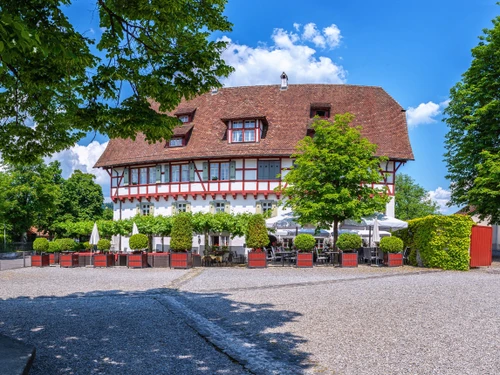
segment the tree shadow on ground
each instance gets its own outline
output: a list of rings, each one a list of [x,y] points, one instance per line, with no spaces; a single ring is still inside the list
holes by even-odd
[[[77,293],[62,297],[14,298],[0,301],[0,333],[19,339],[36,347],[38,353],[30,374],[194,374],[301,373],[311,366],[309,353],[301,352],[298,348],[306,339],[279,328],[299,317],[300,313],[275,309],[274,305],[236,302],[224,293],[196,293],[163,289],[151,289],[143,292],[101,291]],[[274,373],[253,367],[251,358],[263,353],[263,362],[273,360]],[[243,360],[238,346],[248,347],[250,361]],[[286,364],[282,371],[279,364]],[[233,355],[236,350],[241,355]]]

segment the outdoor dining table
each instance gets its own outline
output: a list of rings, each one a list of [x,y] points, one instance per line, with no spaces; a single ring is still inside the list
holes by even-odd
[[[285,260],[285,258],[289,258],[296,253],[293,251],[286,251],[282,250],[284,251],[276,251],[274,252],[275,256],[281,256],[281,260],[282,266],[284,266]]]
[[[340,265],[339,258],[339,254],[341,254],[337,251],[324,251],[320,254],[326,254],[329,256],[330,260],[329,262],[334,266],[335,266],[335,255],[337,259],[337,264]]]

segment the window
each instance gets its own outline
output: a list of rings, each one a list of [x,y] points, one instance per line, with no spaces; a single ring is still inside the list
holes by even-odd
[[[131,183],[134,185],[138,184],[139,180],[138,181],[139,171],[136,167],[135,169],[131,169]]]
[[[149,170],[149,179],[148,183],[151,184],[155,184],[156,182],[156,166],[154,167],[150,167]]]
[[[180,165],[172,165],[171,168],[171,181],[174,182],[180,182]]]
[[[186,212],[187,208],[187,203],[178,203],[177,206],[177,211],[180,212]]]
[[[280,160],[258,160],[258,180],[278,180],[280,179],[276,176],[281,173]]]
[[[150,211],[150,204],[148,203],[144,203],[142,204],[141,205],[141,213],[144,217],[145,216],[149,215]]]
[[[230,163],[228,162],[224,163],[220,163],[220,180],[229,180],[230,178],[229,170],[230,166]]]
[[[140,168],[140,179],[139,183],[142,185],[143,184],[147,184],[147,168]]]
[[[272,211],[273,209],[273,203],[269,201],[265,201],[267,202],[262,202],[262,213],[264,213],[268,211]]]
[[[317,116],[321,118],[329,118],[330,116],[330,109],[328,108],[311,108],[310,115],[311,118]]]
[[[231,125],[232,135],[231,142],[235,143],[242,142],[256,142],[257,136],[256,138],[256,133],[258,130],[257,120],[246,120],[244,121],[233,121]]]
[[[184,182],[188,182],[190,181],[189,176],[189,165],[187,164],[183,164],[181,167],[181,181]]]
[[[215,210],[216,214],[218,212],[225,212],[225,203],[223,202],[215,202]]]
[[[191,210],[191,206],[189,202],[183,201],[179,201],[181,202],[174,202],[172,205],[172,214],[176,214],[182,212],[190,212]]]
[[[188,115],[182,115],[178,117],[181,122],[186,123],[190,122],[190,116]]]
[[[183,146],[183,138],[179,137],[175,137],[177,138],[171,138],[169,142],[169,147],[179,147]]]
[[[210,180],[218,180],[219,178],[219,163],[210,163]]]
[[[273,200],[259,200],[261,201],[256,201],[256,213],[261,214],[263,214],[267,212],[270,217],[274,217],[278,215],[278,213],[277,202]]]
[[[203,173],[202,175],[203,181],[212,180],[221,180],[223,181],[234,180],[236,176],[236,165],[234,161],[229,162],[224,162],[216,163],[210,162],[203,162]]]

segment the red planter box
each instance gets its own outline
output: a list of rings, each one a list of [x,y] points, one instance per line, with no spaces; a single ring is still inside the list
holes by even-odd
[[[313,253],[299,253],[301,252],[297,253],[296,263],[296,267],[301,268],[312,268],[313,266]]]
[[[61,254],[60,257],[60,267],[78,267],[79,265],[79,254],[77,253],[71,253],[67,254]]]
[[[358,254],[357,252],[349,253],[341,252],[340,255],[340,263],[341,267],[358,267]]]
[[[173,268],[179,268],[183,269],[192,268],[193,266],[193,262],[192,253],[182,252],[172,252],[170,255],[170,267]]]
[[[95,254],[94,257],[94,267],[110,267],[114,265],[114,258],[112,254]]]
[[[248,262],[247,267],[250,268],[266,268],[267,266],[267,257],[265,252],[249,252],[248,255]]]
[[[398,267],[403,266],[403,254],[401,253],[384,253],[384,264],[390,267]]]
[[[129,254],[128,257],[128,267],[131,268],[144,268],[148,267],[147,260],[147,256],[146,252],[141,254]]]
[[[89,252],[79,252],[79,265],[80,267],[84,267],[90,265],[92,265],[92,259],[93,253]]]
[[[50,265],[60,264],[59,263],[60,253],[52,253],[50,254],[49,255],[49,261]]]
[[[42,267],[49,266],[50,263],[49,254],[45,254],[47,255],[32,255],[31,258],[31,266],[34,267]]]
[[[151,253],[148,255],[151,259],[150,263],[151,267],[162,268],[166,268],[170,267],[170,253],[166,252],[164,253]]]

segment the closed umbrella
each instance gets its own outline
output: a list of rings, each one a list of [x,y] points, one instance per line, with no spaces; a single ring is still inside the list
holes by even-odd
[[[373,234],[372,243],[373,241],[372,247],[376,247],[378,242],[380,242],[380,236],[378,220],[379,219],[375,218],[373,226]]]
[[[92,246],[93,245],[91,249],[91,254],[93,251],[93,247],[97,245],[99,241],[100,237],[99,236],[98,228],[96,223],[95,222],[93,228],[89,242]],[[92,255],[90,258],[90,265],[92,265]]]
[[[137,226],[135,222],[134,221],[132,231],[132,235],[139,234],[139,231]]]

